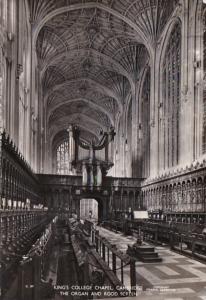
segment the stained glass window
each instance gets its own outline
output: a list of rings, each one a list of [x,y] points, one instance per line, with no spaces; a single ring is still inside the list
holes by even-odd
[[[6,21],[7,7],[7,0],[0,0],[0,24],[4,26],[6,25]]]
[[[57,174],[66,175],[70,174],[69,173],[69,143],[68,141],[64,141],[63,143],[58,146],[56,154],[57,154]]]
[[[202,146],[202,152],[205,153],[206,153],[206,90],[204,87],[203,94],[203,129]],[[206,10],[203,17],[204,34],[203,32],[204,54],[204,64],[203,62],[204,68],[204,76],[205,78],[206,68]]]
[[[166,50],[164,59],[163,64],[163,102],[164,128],[164,168],[172,167],[178,164],[179,148],[179,112],[180,96],[181,74],[181,27],[179,23],[177,23],[172,30]]]

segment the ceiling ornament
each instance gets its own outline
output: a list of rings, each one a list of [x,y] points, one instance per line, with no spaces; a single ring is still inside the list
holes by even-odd
[[[39,32],[36,44],[37,61],[41,69],[41,82],[46,110],[49,116],[45,116],[49,126],[55,131],[63,130],[62,126],[72,120],[80,125],[80,128],[84,128],[85,119],[92,124],[90,129],[82,131],[81,136],[88,140],[91,136],[90,131],[100,132],[112,123],[107,116],[112,115],[114,120],[122,113],[125,100],[132,90],[142,70],[149,60],[149,55],[146,49],[149,44],[154,46],[159,39],[169,18],[172,14],[179,0],[92,0],[88,1],[72,0],[29,0],[30,13],[32,25],[34,30],[45,20],[44,25]],[[89,105],[84,108],[78,103],[81,98],[94,102],[96,106],[88,113]],[[75,101],[68,102],[74,99],[78,100],[75,106]],[[57,14],[58,9],[63,10]],[[73,8],[68,11],[68,7]],[[62,103],[61,107],[57,106]]]
[[[87,72],[89,72],[91,70],[92,66],[92,65],[89,59],[86,59],[83,63],[83,69]]]
[[[88,89],[88,85],[87,87],[86,83],[82,84],[79,88],[79,94],[83,96],[85,96],[86,93]]]

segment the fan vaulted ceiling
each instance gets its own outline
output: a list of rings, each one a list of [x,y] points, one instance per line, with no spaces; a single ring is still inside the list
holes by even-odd
[[[173,12],[178,0],[99,0],[94,1],[80,0],[30,0],[30,10],[37,56],[41,77],[41,82],[45,111],[45,117],[47,124],[49,137],[56,143],[60,139],[64,139],[67,133],[65,129],[72,123],[80,127],[81,138],[89,142],[101,138],[100,133],[115,125],[118,115],[123,113],[125,100],[134,87],[142,69],[149,60],[150,52],[154,47],[160,36],[169,17]]]

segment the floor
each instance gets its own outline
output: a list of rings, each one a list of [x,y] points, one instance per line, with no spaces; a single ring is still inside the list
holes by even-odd
[[[162,263],[148,263],[136,262],[136,274],[138,289],[137,299],[167,300],[206,300],[206,265],[195,260],[186,257],[171,251],[165,247],[157,246],[155,248],[159,255],[162,259]],[[126,252],[127,248],[127,245],[132,245],[135,241],[135,237],[126,237],[119,233],[115,233],[101,227],[97,227],[101,236],[106,237],[111,243],[116,245],[120,251]],[[126,288],[130,288],[129,266],[125,267],[124,284]],[[119,259],[117,262],[117,267],[121,265]],[[120,279],[120,269],[117,274]]]

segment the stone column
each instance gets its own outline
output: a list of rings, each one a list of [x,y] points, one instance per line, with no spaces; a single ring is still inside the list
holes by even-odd
[[[158,157],[158,151],[159,153],[158,142],[159,137],[158,134],[158,98],[159,94],[158,89],[158,79],[157,72],[158,66],[154,63],[156,63],[156,55],[155,53],[151,59],[151,92],[150,113],[150,176],[152,177],[157,175],[158,173],[158,162],[159,164]]]
[[[138,91],[139,87],[138,84],[139,83],[135,84],[135,89],[132,94],[132,141],[131,145],[132,149],[132,177],[141,177],[141,159],[140,152],[141,150],[139,140],[139,116],[138,112],[139,108],[138,109],[139,103],[138,105],[139,100],[137,94],[138,96]],[[125,141],[124,139],[124,143],[125,145]]]
[[[114,140],[111,136],[111,132],[110,134],[110,137],[109,138],[110,142],[108,146],[109,147],[108,152],[108,158],[110,162],[113,162],[114,150]]]
[[[195,112],[195,102],[198,103],[198,99],[194,96],[194,63],[195,37],[196,31],[195,33],[194,19],[189,20],[189,12],[188,10],[189,4],[186,0],[182,16],[182,36],[181,63],[182,67],[181,78],[181,94],[180,117],[180,134],[179,163],[184,166],[193,161],[195,155],[194,152],[194,140],[195,130],[194,126],[196,117],[194,116]],[[195,12],[196,10],[192,5],[190,14],[193,8]],[[200,35],[200,33],[197,34]]]
[[[105,151],[105,161],[108,162],[109,160],[109,147],[108,142],[109,138],[108,140],[108,133],[106,137]]]

